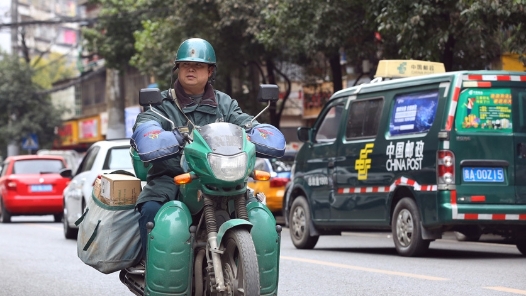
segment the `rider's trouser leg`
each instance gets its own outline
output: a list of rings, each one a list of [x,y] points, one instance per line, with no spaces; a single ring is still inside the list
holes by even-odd
[[[139,225],[140,234],[142,250],[141,251],[141,256],[144,260],[146,257],[146,249],[148,238],[148,234],[146,226],[147,222],[154,222],[154,218],[161,207],[163,203],[156,201],[147,201],[138,205],[138,207],[140,212]]]

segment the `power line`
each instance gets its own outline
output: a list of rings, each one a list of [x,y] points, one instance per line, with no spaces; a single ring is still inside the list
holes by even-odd
[[[36,20],[19,22],[9,23],[0,23],[0,28],[5,27],[21,27],[35,25],[49,25],[67,23],[92,23],[97,21],[99,17],[95,17],[93,18],[64,18],[60,19],[42,20]]]
[[[42,20],[35,20],[18,22],[6,23],[0,23],[0,29],[4,27],[20,27],[36,25],[50,25],[66,23],[80,23],[91,24],[103,19],[113,19],[117,15],[129,17],[138,17],[136,16],[149,17],[147,13],[151,13],[151,16],[162,17],[166,14],[170,14],[170,11],[165,8],[147,8],[133,11],[125,12],[120,12],[117,14],[108,15],[104,16],[100,16],[89,18],[65,17],[56,19]]]

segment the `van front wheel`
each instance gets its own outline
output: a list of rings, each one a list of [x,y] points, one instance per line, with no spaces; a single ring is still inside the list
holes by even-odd
[[[307,201],[304,196],[298,196],[293,202],[290,210],[289,223],[289,227],[291,239],[296,248],[301,249],[312,249],[316,244],[320,236],[311,236],[309,227],[311,220],[309,209]]]
[[[421,221],[417,206],[413,199],[407,197],[400,200],[396,206],[392,218],[392,234],[396,250],[400,255],[410,257],[415,257],[423,255],[428,250],[430,242],[429,240],[423,240],[420,227],[420,221]]]

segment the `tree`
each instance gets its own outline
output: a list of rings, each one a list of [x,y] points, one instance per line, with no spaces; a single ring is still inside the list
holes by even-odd
[[[34,74],[32,79],[34,83],[35,83],[44,89],[51,89],[53,83],[61,80],[73,77],[75,74],[75,70],[73,66],[69,66],[66,64],[65,57],[68,55],[60,55],[62,54],[51,52],[48,58],[33,58],[30,63],[34,70]]]
[[[366,14],[366,2],[354,0],[292,0],[290,1],[273,1],[264,11],[267,28],[257,37],[270,49],[281,47],[296,61],[304,65],[312,61],[316,61],[318,54],[322,53],[325,59],[329,63],[334,92],[340,90],[342,86],[342,74],[340,60],[340,52],[342,47],[353,64],[361,63],[361,59],[367,59],[374,51],[374,29]],[[315,75],[319,80],[321,68],[317,66]],[[324,61],[320,64],[324,66]]]
[[[98,0],[93,2],[101,7],[97,23],[91,28],[84,28],[82,31],[84,37],[87,41],[87,49],[93,53],[97,54],[105,59],[106,71],[106,99],[108,114],[108,129],[106,137],[109,139],[125,137],[125,124],[124,119],[125,97],[123,76],[123,72],[127,67],[132,56],[135,54],[134,39],[133,33],[140,28],[141,19],[148,17],[136,8],[141,3],[133,0]]]
[[[462,0],[448,0],[442,1],[426,0],[417,2],[404,0],[373,0],[371,7],[378,23],[378,28],[384,39],[384,58],[394,58],[415,59],[436,61],[443,62],[447,71],[463,69],[484,69],[492,61],[507,50],[524,52],[524,43],[526,36],[523,29],[523,22],[526,17],[524,9],[525,3],[521,0]],[[505,49],[507,42],[511,46]]]
[[[199,37],[208,40],[214,47],[218,62],[217,75],[215,83],[216,88],[225,92],[237,99],[245,112],[254,113],[261,110],[261,105],[253,103],[261,82],[276,83],[274,76],[274,59],[279,56],[279,51],[270,52],[266,51],[262,44],[255,38],[255,34],[263,23],[260,11],[264,8],[264,1],[257,1],[245,2],[232,0],[228,1],[205,1],[201,0],[185,1],[179,0],[175,2],[161,0],[148,3],[142,10],[155,10],[161,7],[174,7],[169,15],[160,15],[143,22],[141,31],[135,33],[137,54],[132,60],[133,64],[143,72],[153,74],[159,81],[163,88],[169,84],[164,81],[170,81],[171,68],[173,64],[173,58],[180,43],[184,40],[191,37]],[[271,124],[279,126],[279,118],[275,106],[269,111]],[[266,74],[263,67],[267,69]]]
[[[21,139],[35,133],[39,140],[39,144],[41,148],[51,148],[55,136],[54,132],[56,127],[61,124],[60,115],[61,111],[56,109],[52,104],[49,96],[40,96],[36,94],[43,89],[32,81],[34,70],[25,62],[15,55],[9,55],[5,53],[0,53],[0,143],[3,148],[10,143],[20,143]],[[1,153],[5,155],[5,149]]]

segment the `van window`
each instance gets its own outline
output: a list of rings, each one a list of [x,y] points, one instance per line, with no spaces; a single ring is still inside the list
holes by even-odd
[[[431,127],[435,119],[438,102],[438,91],[431,91],[427,92],[423,92],[395,95],[394,104],[391,114],[389,131],[391,136],[421,133],[426,133]]]
[[[315,138],[316,142],[331,142],[335,140],[338,132],[338,128],[340,121],[343,108],[343,104],[339,104],[331,107],[325,115],[320,125],[318,130],[317,130]]]
[[[374,99],[355,101],[351,103],[349,114],[349,119],[347,123],[346,136],[347,139],[361,137],[371,137],[376,136],[383,106],[383,99],[381,98]]]
[[[456,117],[455,122],[455,127],[457,131],[472,132],[512,133],[512,100],[511,89],[496,89],[466,88],[460,95],[458,100]]]

